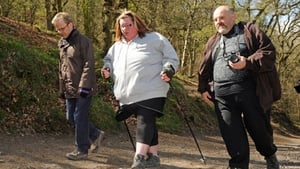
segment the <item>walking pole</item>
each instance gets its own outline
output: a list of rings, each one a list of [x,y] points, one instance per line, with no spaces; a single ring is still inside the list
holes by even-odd
[[[205,157],[203,155],[197,140],[191,127],[189,123],[189,120],[188,120],[186,115],[184,111],[185,110],[183,110],[178,98],[172,85],[170,81],[169,83],[171,90],[171,92],[176,100],[178,109],[179,109],[188,127],[190,132],[192,135],[197,147],[199,152],[201,156],[201,159],[200,160],[206,164]]]
[[[127,132],[130,139],[130,141],[133,147],[134,153],[136,150],[135,146],[132,135],[131,134],[128,126],[126,122],[126,118],[124,121],[123,119],[123,123],[125,127]],[[113,92],[113,80],[112,82],[111,78],[109,78],[109,82],[111,91]],[[114,101],[115,99],[114,94],[113,96]],[[119,104],[118,107],[119,108],[120,108]]]
[[[133,147],[134,153],[136,150],[135,145],[132,137],[127,124],[125,119],[124,121],[123,119],[123,122],[125,126],[129,137],[132,145]]]

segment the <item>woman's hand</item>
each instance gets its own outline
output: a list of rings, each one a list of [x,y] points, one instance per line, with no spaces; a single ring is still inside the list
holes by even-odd
[[[108,68],[103,68],[101,71],[102,76],[106,79],[110,77],[110,69]]]
[[[165,72],[161,72],[160,75],[162,80],[166,82],[170,82],[171,79],[169,78]]]

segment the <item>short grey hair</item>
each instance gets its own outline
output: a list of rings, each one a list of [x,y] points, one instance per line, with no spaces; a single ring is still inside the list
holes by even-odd
[[[67,24],[72,23],[73,23],[73,20],[70,14],[66,12],[60,12],[56,14],[53,18],[51,22],[53,24],[57,22],[62,21]]]

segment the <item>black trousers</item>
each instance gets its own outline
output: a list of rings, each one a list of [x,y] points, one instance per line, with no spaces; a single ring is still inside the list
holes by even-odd
[[[218,119],[220,131],[226,146],[228,152],[231,158],[229,161],[229,167],[236,167],[244,169],[249,169],[249,145],[247,131],[255,144],[256,150],[262,155],[266,157],[272,155],[277,151],[277,147],[273,144],[273,132],[272,127],[270,123],[270,112],[264,113],[260,106],[257,98],[254,91],[246,91],[241,93],[224,96],[216,96],[215,101],[215,111]]]
[[[154,98],[142,101],[132,104],[128,107],[128,111],[133,112],[137,119],[136,136],[136,141],[142,143],[152,146],[158,145],[158,130],[156,124],[156,119],[157,117],[161,117],[163,114],[163,109],[165,102],[165,98],[160,97],[158,98]]]

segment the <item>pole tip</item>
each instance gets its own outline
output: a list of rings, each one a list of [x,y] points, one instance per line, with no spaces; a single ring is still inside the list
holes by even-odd
[[[204,163],[205,165],[206,163],[206,161],[205,157],[201,157],[203,158],[200,158],[200,161]]]

